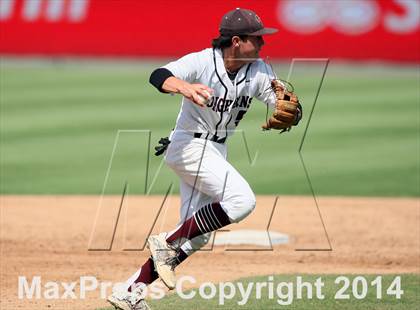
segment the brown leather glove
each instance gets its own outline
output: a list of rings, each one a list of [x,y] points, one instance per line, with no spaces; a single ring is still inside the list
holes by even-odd
[[[265,124],[261,125],[264,130],[275,129],[285,131],[289,131],[292,126],[296,126],[302,118],[302,108],[296,95],[292,92],[288,92],[284,87],[282,83],[278,80],[271,80],[271,86],[276,96],[276,102],[275,109],[272,115]]]

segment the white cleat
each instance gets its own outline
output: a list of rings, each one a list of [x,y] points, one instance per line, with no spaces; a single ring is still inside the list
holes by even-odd
[[[114,292],[112,295],[108,296],[107,301],[118,310],[150,310],[150,308],[144,300],[144,296],[142,296],[142,289],[138,289],[133,292]]]
[[[166,242],[166,233],[162,233],[158,235],[153,235],[148,238],[148,243],[147,245],[151,253],[154,263],[155,269],[161,279],[166,286],[170,289],[174,289],[176,285],[176,278],[174,270],[176,265],[177,257],[177,252],[175,248]]]

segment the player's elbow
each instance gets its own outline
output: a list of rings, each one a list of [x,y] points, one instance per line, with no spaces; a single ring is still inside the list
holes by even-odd
[[[151,73],[149,80],[149,82],[161,92],[166,93],[163,89],[162,87],[164,83],[169,77],[174,76],[171,71],[165,68],[158,68]]]

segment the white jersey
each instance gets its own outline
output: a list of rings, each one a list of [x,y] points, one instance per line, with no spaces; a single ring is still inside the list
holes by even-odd
[[[208,133],[219,138],[225,138],[233,133],[235,129],[250,107],[254,97],[272,107],[275,103],[275,94],[270,90],[270,81],[275,77],[269,66],[260,59],[241,67],[233,81],[229,77],[226,71],[221,50],[209,48],[196,53],[189,54],[162,67],[171,71],[174,76],[190,83],[198,83],[206,85],[215,92],[206,107],[200,107],[183,96],[182,106],[177,119],[175,130],[183,130],[195,133]]]

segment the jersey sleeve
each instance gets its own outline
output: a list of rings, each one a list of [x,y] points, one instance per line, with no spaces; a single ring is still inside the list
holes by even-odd
[[[186,55],[179,59],[175,61],[169,63],[162,67],[169,70],[175,77],[190,83],[192,83],[198,79],[199,72],[203,71],[202,70],[202,65],[200,61],[199,53],[193,53]]]
[[[267,64],[262,61],[259,61],[256,75],[257,85],[256,93],[255,95],[258,100],[264,103],[270,107],[270,108],[274,108],[276,100],[275,94],[271,88],[271,80],[275,78],[274,74],[271,68]]]

